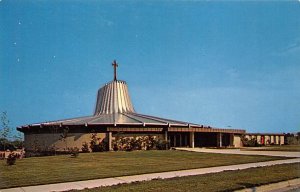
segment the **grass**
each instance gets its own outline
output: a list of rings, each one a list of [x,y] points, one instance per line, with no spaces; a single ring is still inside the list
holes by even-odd
[[[197,191],[206,192],[212,192],[216,191],[221,192],[238,190],[239,189],[248,188],[261,185],[283,181],[300,177],[300,163],[296,163],[294,164],[274,165],[274,166],[255,168],[251,168],[243,170],[233,171],[227,171],[219,173],[201,175],[195,176],[179,177],[170,179],[160,180],[155,180],[126,184],[117,185],[115,186],[98,188],[82,190],[79,192],[118,192],[141,191],[145,192],[162,191],[169,191],[176,192],[191,191],[199,192]]]
[[[282,157],[256,156],[200,153],[180,151],[157,151],[152,151],[115,152],[81,154],[76,159],[66,155],[61,156],[39,157],[26,158],[21,160],[17,160],[16,165],[11,166],[7,166],[4,161],[0,161],[0,189],[13,187],[34,185],[55,183],[73,181],[93,179],[113,177],[119,176],[158,172],[199,168],[228,165],[245,163],[283,159],[287,159]]]
[[[296,152],[300,152],[300,145],[284,145],[280,146],[268,146],[253,148],[248,148],[250,149],[244,148],[244,149],[248,150],[252,150],[267,151],[285,151]]]

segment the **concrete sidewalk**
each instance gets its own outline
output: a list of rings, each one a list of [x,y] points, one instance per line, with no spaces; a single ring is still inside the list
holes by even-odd
[[[296,178],[298,179],[294,179],[270,184],[259,186],[254,187],[240,190],[236,190],[235,192],[272,192],[286,192],[290,191],[299,190],[300,188],[300,178]]]
[[[257,155],[272,156],[291,157],[300,158],[300,152],[279,151],[249,151],[237,149],[215,149],[197,148],[176,148],[176,150],[190,151],[195,152],[213,153],[230,154],[249,155]]]
[[[215,173],[230,170],[238,170],[250,168],[268,166],[281,164],[298,163],[300,162],[300,157],[295,159],[279,160],[263,162],[251,163],[234,165],[204,168],[186,170],[155,173],[138,175],[117,177],[111,178],[90,180],[82,181],[53,184],[34,186],[5,189],[0,190],[0,192],[43,192],[60,191],[64,191],[74,189],[80,190],[86,188],[92,188],[105,186],[109,186],[126,183],[156,179],[158,178],[163,179],[186,176],[198,175],[210,173]]]

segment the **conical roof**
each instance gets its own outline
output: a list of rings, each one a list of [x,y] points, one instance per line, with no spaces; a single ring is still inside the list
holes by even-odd
[[[98,90],[97,99],[94,115],[111,114],[117,113],[130,112],[134,113],[135,112],[130,98],[127,85],[125,81],[115,80],[113,80]]]
[[[94,114],[90,116],[67,119],[33,124],[25,126],[23,126],[18,130],[22,130],[22,127],[34,127],[53,126],[57,125],[62,126],[72,126],[104,125],[108,126],[131,125],[140,126],[144,127],[150,125],[157,126],[164,126],[168,127],[175,126],[187,127],[194,126],[201,126],[199,125],[185,122],[162,118],[146,115],[136,113],[133,107],[129,94],[128,87],[126,82],[121,80],[117,80],[117,73],[116,69],[119,65],[113,60],[114,74],[114,78],[112,82],[107,83],[102,87],[98,90],[96,104]]]

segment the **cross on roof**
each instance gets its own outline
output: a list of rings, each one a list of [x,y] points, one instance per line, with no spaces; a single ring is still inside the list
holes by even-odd
[[[118,80],[117,79],[117,69],[118,65],[115,59],[112,64],[112,65],[114,68],[114,81]]]

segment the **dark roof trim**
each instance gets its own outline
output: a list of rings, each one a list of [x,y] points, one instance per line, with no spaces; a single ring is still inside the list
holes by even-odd
[[[279,136],[283,136],[286,134],[282,133],[247,133],[244,135],[259,136],[257,135],[262,136],[274,136],[272,135]]]

